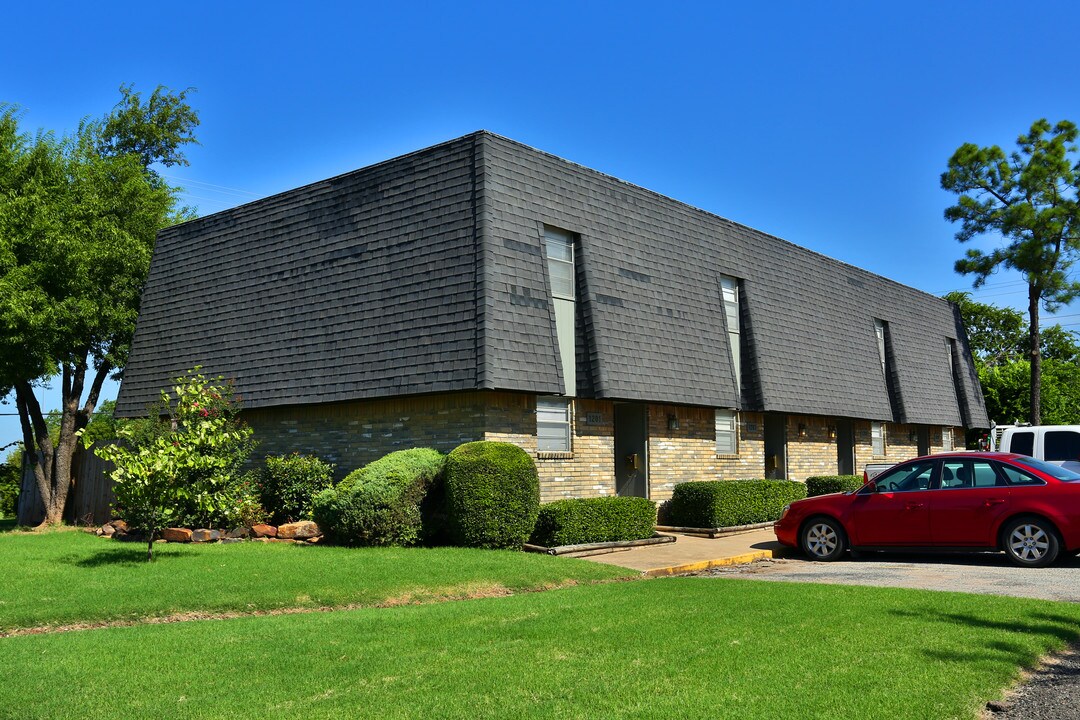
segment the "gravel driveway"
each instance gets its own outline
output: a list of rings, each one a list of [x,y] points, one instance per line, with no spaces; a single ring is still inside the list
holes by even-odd
[[[763,560],[746,565],[714,569],[704,574],[708,576],[914,588],[1001,595],[1050,600],[1080,602],[1080,558],[1067,556],[1048,568],[1032,569],[1014,567],[1001,553],[967,555],[868,554],[857,559],[829,563],[815,562],[799,558]],[[996,720],[1055,720],[1080,717],[1080,642],[1032,671],[1003,703],[989,703],[982,717]]]
[[[724,577],[740,577],[756,579],[899,587],[1003,595],[1050,600],[1080,602],[1080,558],[1069,555],[1048,568],[1032,569],[1012,566],[1002,553],[964,554],[866,554],[855,560],[844,560],[830,563],[809,561],[801,558],[763,560],[745,565],[715,569],[703,574]]]

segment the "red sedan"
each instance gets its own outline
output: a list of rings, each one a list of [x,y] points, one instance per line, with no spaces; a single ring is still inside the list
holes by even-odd
[[[1003,550],[1014,563],[1030,568],[1050,565],[1062,551],[1072,552],[1080,549],[1080,474],[1027,456],[1008,453],[966,452],[921,457],[892,467],[858,490],[809,498],[790,504],[774,527],[777,538],[784,545],[801,548],[811,559],[829,561],[840,559],[848,549],[877,550],[924,548],[963,550]]]

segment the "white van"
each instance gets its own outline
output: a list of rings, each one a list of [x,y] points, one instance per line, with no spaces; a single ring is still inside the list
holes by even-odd
[[[1059,465],[1075,472],[1080,472],[1080,425],[1048,425],[1044,426],[1006,426],[1000,434],[1000,440],[995,441],[999,433],[991,432],[991,450],[1016,453],[1029,456]]]

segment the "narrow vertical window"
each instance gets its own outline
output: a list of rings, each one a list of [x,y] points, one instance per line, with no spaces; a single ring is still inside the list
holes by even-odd
[[[569,398],[555,397],[537,397],[537,449],[541,452],[571,452],[571,402]]]
[[[553,228],[545,227],[544,238],[548,270],[555,313],[556,331],[564,382],[563,393],[569,396],[576,394],[576,382],[575,289],[576,283],[575,266],[574,237],[569,233]]]
[[[872,456],[885,456],[885,423],[881,422],[871,422],[871,434]]]
[[[721,274],[720,279],[722,300],[727,328],[729,345],[733,363],[733,367],[736,389],[741,392],[740,311],[740,303],[739,282],[737,278]]]
[[[737,454],[737,412],[733,410],[717,409],[715,415],[716,454],[731,455]]]
[[[887,380],[885,344],[885,321],[874,318],[875,328],[875,332],[881,368],[883,376]]]
[[[953,450],[953,431],[951,427],[942,427],[942,447],[943,451],[950,452]]]

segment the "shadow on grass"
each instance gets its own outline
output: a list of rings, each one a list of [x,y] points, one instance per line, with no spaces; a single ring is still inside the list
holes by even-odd
[[[0,533],[7,533],[15,531],[18,527],[17,522],[15,518],[10,518],[6,519],[0,519]]]
[[[895,616],[913,618],[921,620],[935,620],[951,624],[959,624],[972,627],[1004,631],[1020,634],[1035,634],[1051,636],[1066,643],[1075,642],[1080,636],[1080,627],[1074,617],[1049,613],[1032,613],[1026,617],[1018,617],[1005,621],[990,620],[969,614],[929,610],[910,611],[897,609],[889,612]],[[1004,643],[994,643],[988,646],[995,650],[1009,652]]]
[[[91,568],[114,565],[147,565],[147,549],[145,543],[123,543],[115,546],[99,550],[88,556],[82,555],[72,556],[62,561],[78,567]],[[194,554],[181,548],[171,548],[166,552],[156,547],[154,551],[154,558],[151,563],[169,562],[189,557]]]

